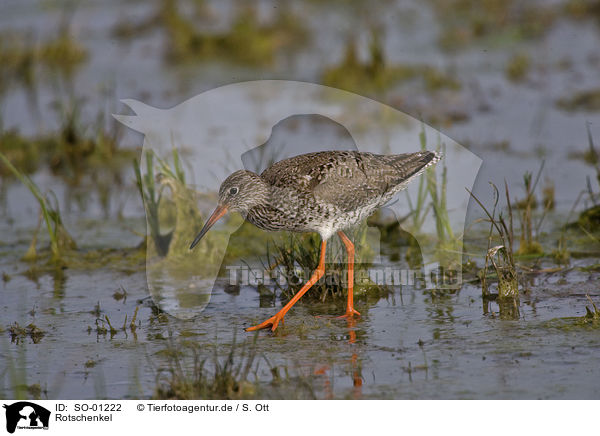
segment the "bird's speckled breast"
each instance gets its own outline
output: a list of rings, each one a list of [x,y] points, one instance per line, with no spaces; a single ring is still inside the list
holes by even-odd
[[[260,205],[251,209],[246,217],[249,222],[264,230],[271,231],[277,231],[281,230],[297,232],[319,232],[324,239],[328,239],[332,235],[339,230],[347,228],[358,224],[372,214],[381,204],[382,198],[374,198],[373,201],[351,211],[344,211],[334,205],[318,203],[314,198],[298,196],[291,191],[288,206],[284,207],[277,201],[264,205]],[[278,195],[277,200],[282,198]]]

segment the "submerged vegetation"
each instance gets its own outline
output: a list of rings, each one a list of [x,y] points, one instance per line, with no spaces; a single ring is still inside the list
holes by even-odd
[[[145,152],[145,164],[143,169],[138,161],[134,161],[134,167],[137,188],[145,207],[149,234],[147,240],[148,258],[156,256],[165,260],[178,263],[185,262],[197,263],[199,259],[203,265],[211,265],[217,262],[225,249],[224,233],[215,230],[206,237],[220,242],[203,244],[190,252],[189,247],[194,238],[200,230],[204,222],[197,206],[198,194],[187,185],[178,150],[173,148],[169,161],[158,156],[151,149]]]
[[[145,156],[146,160],[146,173],[142,176],[140,161],[134,160],[134,168],[137,187],[144,204],[149,231],[149,235],[157,253],[160,256],[165,256],[168,251],[168,247],[172,234],[163,235],[160,230],[159,213],[159,205],[161,196],[156,187],[154,172],[154,153],[150,152],[146,152]]]
[[[521,212],[519,216],[521,228],[520,244],[517,253],[519,255],[540,255],[544,253],[541,245],[536,239],[534,235],[533,210],[537,205],[535,199],[534,192],[540,177],[544,165],[542,164],[535,180],[532,184],[532,173],[526,172],[523,177],[525,189],[525,198],[522,202],[516,203]],[[545,214],[540,218],[540,222],[535,227],[535,233],[537,233],[540,227]],[[547,204],[544,212],[548,211],[549,204]],[[507,189],[507,201],[509,201],[508,194]]]
[[[53,261],[60,261],[62,256],[67,250],[71,250],[76,248],[76,244],[64,227],[62,221],[56,198],[54,199],[55,205],[51,205],[47,196],[43,194],[35,183],[26,175],[13,166],[6,156],[0,152],[0,160],[13,174],[17,178],[27,187],[37,200],[41,210],[39,215],[45,222],[48,235],[50,239],[50,247]],[[35,260],[37,257],[36,245],[37,239],[37,229],[29,248],[24,257],[25,260]]]
[[[180,3],[175,0],[160,0],[158,11],[145,21],[133,25],[124,21],[118,24],[113,31],[115,35],[122,38],[128,38],[147,31],[155,27],[163,29],[167,38],[164,57],[171,62],[183,62],[196,61],[208,58],[225,58],[240,63],[252,65],[272,64],[283,49],[291,50],[307,39],[308,34],[303,25],[284,4],[277,8],[269,23],[263,23],[259,20],[254,5],[245,5],[239,7],[229,30],[225,32],[218,32],[199,29],[194,20],[190,20],[180,9]],[[196,15],[202,16],[210,13],[202,10],[203,6],[196,4]]]
[[[407,230],[414,235],[420,235],[426,219],[431,212],[435,221],[436,236],[433,243],[434,247],[429,249],[434,252],[434,258],[442,264],[451,269],[460,268],[459,261],[456,255],[462,248],[462,236],[457,236],[452,228],[447,207],[447,168],[445,159],[442,157],[441,161],[433,167],[428,168],[425,173],[419,178],[416,199],[412,200],[407,191],[406,199],[411,212],[408,218],[408,225]],[[424,248],[411,243],[408,248],[406,256],[409,264],[414,265],[419,264],[415,260],[419,257],[420,251]],[[419,135],[421,150],[427,150],[427,138],[423,126]],[[445,156],[445,145],[438,140],[435,150]],[[435,172],[440,171],[441,175],[439,182]]]
[[[39,343],[42,338],[47,334],[34,324],[31,323],[24,327],[20,326],[16,321],[14,324],[10,325],[9,329],[8,329],[12,342],[18,343],[28,337],[35,343]]]
[[[472,198],[476,201],[485,213],[490,224],[487,253],[485,257],[485,265],[479,276],[482,286],[483,298],[498,298],[501,316],[512,318],[518,317],[518,304],[519,288],[525,287],[523,275],[534,273],[538,271],[556,272],[564,270],[564,266],[544,269],[527,266],[523,263],[517,263],[517,259],[525,262],[538,259],[537,264],[545,253],[539,239],[541,225],[548,212],[554,208],[553,184],[542,190],[543,208],[535,223],[534,210],[539,206],[534,194],[544,167],[543,161],[535,178],[527,171],[523,177],[525,198],[516,202],[512,202],[509,193],[508,184],[505,180],[505,197],[507,208],[506,219],[502,212],[496,215],[499,196],[497,187],[493,184],[495,203],[491,212],[471,193]],[[595,223],[598,207],[594,206],[583,211],[576,222],[563,226],[557,238],[556,247],[551,253],[551,257],[560,265],[569,264],[571,256],[570,251],[578,239],[587,239],[596,243],[600,240],[597,236],[600,231],[600,227]],[[513,226],[513,208],[517,211],[521,229],[518,248],[516,248]],[[582,192],[575,202],[567,220],[567,223],[584,192],[593,203],[595,196],[591,189],[588,179],[588,190]],[[490,279],[497,279],[498,294],[490,294],[488,283]],[[586,155],[594,156],[596,152],[588,125],[589,150]],[[588,309],[584,320],[590,319],[590,314],[596,313]],[[568,238],[566,233],[579,230]],[[490,265],[494,270],[493,275],[488,272]],[[499,241],[499,245],[494,245],[493,240]]]
[[[600,88],[595,89],[591,89],[578,92],[574,95],[562,98],[557,101],[558,107],[567,111],[581,111],[596,112],[600,111]]]
[[[591,239],[597,242],[599,239],[596,235],[600,235],[600,192],[594,192],[589,176],[586,181],[586,189],[580,195],[584,194],[591,206],[581,212],[576,223],[571,223],[567,226],[577,228],[584,232]],[[582,159],[588,164],[593,167],[596,172],[596,180],[600,185],[600,155],[595,147],[589,124],[587,126],[588,150],[581,154]],[[579,200],[573,205],[576,206]]]
[[[597,0],[568,0],[563,8],[567,15],[574,19],[581,20],[595,20],[599,26],[600,24],[600,2]]]
[[[267,253],[267,262],[266,269],[270,274],[276,269],[287,279],[284,286],[276,280],[276,285],[281,291],[282,299],[289,300],[306,282],[319,263],[320,247],[320,237],[315,234],[302,234],[286,233],[272,243]],[[326,257],[325,274],[300,301],[319,301],[323,303],[327,302],[331,299],[339,299],[346,298],[348,287],[346,249],[335,237],[329,241]],[[368,268],[372,262],[374,254],[369,238],[367,222],[365,222],[355,228],[345,232],[354,243],[355,247],[354,294],[355,298],[378,299],[384,297],[391,292],[387,287],[375,284],[370,278]]]
[[[435,172],[437,168],[431,167],[426,170],[425,181],[421,180],[421,182],[426,184],[428,193],[430,198],[436,226],[436,240],[438,255],[440,259],[446,258],[444,264],[450,264],[447,255],[448,251],[456,252],[461,249],[460,242],[455,236],[450,223],[447,206],[447,167],[444,159],[442,157],[441,166],[441,183],[438,182]],[[426,151],[426,137],[423,129],[420,135],[421,149]],[[437,149],[444,157],[445,151],[445,145],[438,142]],[[452,266],[457,267],[457,265]]]
[[[276,398],[315,399],[316,395],[309,379],[302,377],[291,377],[286,367],[282,378],[279,368],[270,366],[267,359],[258,355],[257,334],[253,343],[248,346],[238,346],[234,338],[229,351],[225,358],[219,358],[218,346],[214,346],[212,359],[205,357],[207,353],[196,342],[188,340],[176,341],[170,336],[168,346],[160,354],[164,355],[168,362],[166,366],[158,368],[156,377],[157,383],[153,398],[162,400],[173,399],[183,400],[200,399],[235,399]],[[259,373],[264,365],[259,364],[264,359],[272,378],[270,383],[261,381]]]
[[[9,84],[16,81],[31,89],[36,86],[36,82],[43,75],[41,69],[49,71],[56,71],[68,77],[72,75],[76,68],[82,65],[87,57],[87,51],[70,34],[68,26],[64,25],[59,31],[56,37],[36,41],[32,35],[28,35],[13,33],[6,33],[0,34],[0,80],[0,91]]]
[[[94,123],[86,123],[81,120],[82,106],[77,103],[67,104],[55,103],[54,107],[58,116],[58,126],[56,130],[42,132],[32,136],[24,136],[15,129],[5,130],[0,127],[0,151],[21,176],[25,176],[47,170],[53,175],[63,180],[69,192],[85,191],[97,194],[104,212],[107,216],[110,208],[109,193],[115,186],[123,186],[122,170],[135,154],[136,150],[119,147],[121,130],[116,128],[108,131],[103,114],[98,114]],[[12,177],[23,181],[23,177],[18,177],[16,173],[6,165],[0,165],[0,175],[9,183]],[[86,207],[83,203],[79,207]]]
[[[551,7],[546,5],[520,2],[515,0],[487,0],[483,1],[471,0],[430,0],[429,2],[438,16],[442,29],[439,39],[439,45],[443,48],[449,50],[461,49],[483,41],[496,45],[506,45],[526,39],[536,38],[545,34],[554,23],[557,12]]]
[[[99,116],[95,125],[86,125],[80,121],[80,109],[76,103],[70,106],[56,104],[60,117],[60,127],[55,131],[42,133],[32,138],[21,135],[14,129],[7,131],[0,128],[0,175],[5,183],[13,178],[26,186],[35,198],[40,208],[40,218],[29,248],[23,259],[31,262],[45,255],[37,252],[37,243],[40,226],[44,223],[50,243],[50,261],[55,264],[65,264],[66,258],[78,248],[76,242],[66,229],[61,215],[58,198],[51,192],[45,192],[28,176],[45,168],[53,175],[59,177],[72,189],[86,189],[98,193],[98,197],[105,211],[109,209],[108,192],[114,185],[121,185],[121,171],[125,163],[134,155],[134,151],[118,147],[119,137],[119,129],[114,129],[110,134],[105,130],[103,117]]]
[[[225,358],[224,362],[220,361],[215,347],[211,371],[208,366],[206,359],[196,343],[192,341],[185,341],[177,346],[171,344],[164,352],[168,360],[168,366],[164,368],[159,368],[157,374],[157,385],[154,398],[163,400],[170,399],[188,400],[195,399],[246,399],[255,398],[257,394],[256,385],[249,380],[256,356],[256,350],[252,349],[246,357],[244,349],[237,356],[235,342],[231,347],[229,355]],[[192,352],[191,368],[185,368],[184,352]]]
[[[492,184],[495,200],[491,214],[478,198],[469,191],[472,197],[486,214],[490,223],[490,228],[488,236],[488,246],[485,258],[485,266],[481,273],[482,294],[484,298],[490,296],[488,281],[488,268],[492,265],[496,274],[498,294],[499,299],[508,299],[517,300],[519,293],[519,286],[516,266],[513,253],[513,243],[514,243],[512,211],[509,194],[508,186],[505,182],[505,192],[508,209],[508,225],[501,211],[496,218],[496,210],[499,199],[499,192],[496,186]],[[496,237],[499,238],[501,245],[492,246],[494,230],[496,233]]]
[[[22,136],[15,129],[7,131],[0,129],[0,151],[7,160],[19,168],[20,173],[25,174],[31,174],[38,170],[40,161],[39,144],[36,142]],[[7,166],[2,165],[0,168],[0,177],[7,179],[10,177],[15,177],[15,173]]]
[[[362,61],[358,55],[355,41],[351,40],[346,44],[344,55],[339,64],[329,67],[322,74],[322,80],[324,84],[360,93],[381,93],[397,83],[414,80],[422,80],[426,90],[435,91],[446,89],[459,90],[462,84],[451,74],[441,71],[434,67],[426,65],[415,65],[391,64],[386,59],[380,34],[373,30],[371,41],[369,45],[369,58]]]
[[[508,79],[514,82],[518,82],[525,79],[531,67],[531,61],[529,57],[525,54],[521,53],[517,53],[509,59],[506,68],[505,72]]]
[[[600,311],[588,293],[585,297],[592,306],[585,306],[586,313],[582,316],[578,317],[568,317],[558,318],[551,320],[546,325],[551,328],[557,328],[566,331],[572,330],[590,329],[596,329],[600,328]]]
[[[42,165],[48,168],[53,174],[61,177],[69,184],[73,186],[83,183],[87,178],[97,177],[99,173],[121,169],[124,165],[134,154],[133,150],[120,149],[117,144],[119,139],[117,129],[110,134],[98,126],[102,125],[101,119],[95,126],[87,128],[78,120],[78,109],[74,108],[61,110],[61,124],[56,131],[41,134],[32,138],[23,136],[15,130],[0,130],[0,151],[25,174],[31,174],[41,169]],[[5,169],[0,169],[0,175],[6,176],[13,173]]]
[[[589,295],[586,295],[586,297],[591,304],[591,308],[587,306],[586,307],[586,314],[583,318],[584,320],[597,325],[600,325],[600,311],[594,302]]]

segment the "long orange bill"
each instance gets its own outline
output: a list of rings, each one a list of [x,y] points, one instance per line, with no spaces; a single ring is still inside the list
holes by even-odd
[[[227,206],[218,205],[206,222],[199,234],[195,238],[190,247],[190,250],[194,248],[199,242],[202,238],[214,224],[214,223],[227,213]]]

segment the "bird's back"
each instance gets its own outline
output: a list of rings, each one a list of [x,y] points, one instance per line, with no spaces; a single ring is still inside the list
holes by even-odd
[[[327,239],[336,232],[359,223],[391,199],[393,195],[405,187],[411,180],[440,159],[440,154],[428,151],[395,155],[381,155],[351,151],[325,151],[296,156],[276,163],[264,171],[260,176],[270,187],[269,202],[259,204],[248,211],[247,219],[264,230],[284,230],[300,232],[313,231],[319,232],[323,239]]]
[[[342,211],[348,212],[371,204],[389,201],[389,197],[405,187],[416,176],[439,160],[440,154],[430,151],[393,155],[380,155],[371,153],[352,151],[325,151],[300,155],[277,162],[262,173],[261,177],[268,183],[277,188],[284,190],[293,190],[313,197],[318,201],[325,204],[331,204]]]

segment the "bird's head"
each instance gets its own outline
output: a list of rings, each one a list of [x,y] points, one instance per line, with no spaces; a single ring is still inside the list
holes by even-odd
[[[191,244],[190,249],[194,248],[215,222],[225,215],[228,211],[239,212],[245,216],[251,208],[266,201],[269,194],[269,188],[267,183],[258,175],[249,171],[241,170],[233,173],[221,184],[219,191],[219,196],[218,205],[205,223],[202,229]]]

